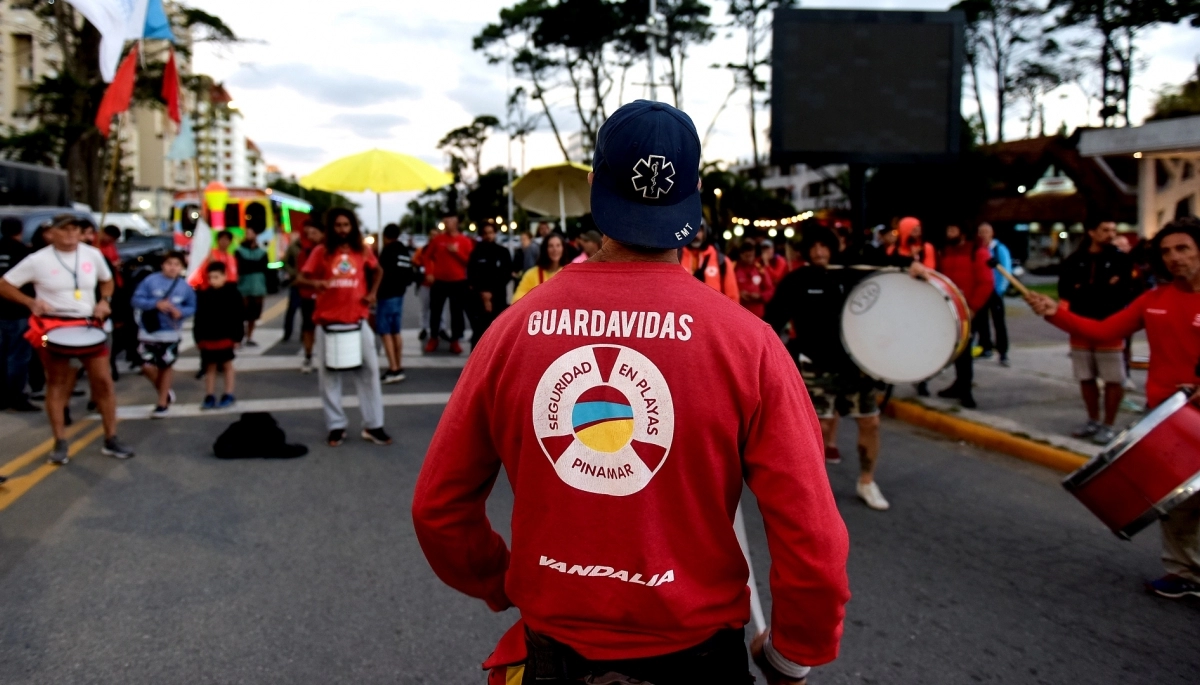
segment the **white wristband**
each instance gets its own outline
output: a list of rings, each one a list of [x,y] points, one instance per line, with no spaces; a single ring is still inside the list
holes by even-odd
[[[811,667],[799,665],[789,660],[778,652],[773,645],[772,638],[769,636],[764,646],[764,655],[769,664],[781,674],[789,678],[797,680],[805,678],[810,674]]]

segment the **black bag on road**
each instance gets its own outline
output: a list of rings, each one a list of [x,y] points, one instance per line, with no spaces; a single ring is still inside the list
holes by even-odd
[[[284,459],[300,457],[308,453],[308,449],[305,445],[287,443],[285,433],[269,413],[244,413],[241,418],[230,426],[221,434],[213,445],[213,452],[218,459],[240,459],[255,458]]]

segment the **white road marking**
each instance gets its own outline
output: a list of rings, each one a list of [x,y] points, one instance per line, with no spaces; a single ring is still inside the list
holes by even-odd
[[[235,358],[234,367],[238,372],[292,371],[298,372],[302,363],[302,355],[294,356],[239,356]],[[416,355],[403,357],[403,365],[405,369],[418,368],[463,368],[466,362],[466,356],[429,356]],[[179,359],[174,368],[181,373],[194,373],[200,369],[200,361],[198,357],[184,357]],[[387,357],[380,357],[380,369],[387,369]],[[314,359],[314,365],[320,360]]]
[[[247,412],[276,412],[317,410],[321,409],[321,398],[314,396],[285,398],[243,400],[239,401],[233,406],[225,409],[203,410],[196,404],[176,404],[171,407],[170,418],[192,418],[206,416],[235,415]],[[444,405],[449,401],[450,393],[407,393],[403,394],[384,394],[383,399],[384,406],[427,406]],[[123,406],[118,408],[118,419],[123,420],[149,419],[153,405],[143,405]],[[342,405],[347,408],[357,407],[359,403],[356,396],[344,396]]]

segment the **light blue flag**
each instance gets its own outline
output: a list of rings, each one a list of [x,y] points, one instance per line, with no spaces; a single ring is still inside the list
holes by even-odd
[[[166,158],[175,161],[182,161],[196,158],[196,141],[192,121],[189,115],[184,115],[181,120],[179,133],[172,142]]]
[[[149,0],[147,10],[143,37],[147,39],[162,39],[177,42],[171,28],[170,23],[165,13],[162,0]]]

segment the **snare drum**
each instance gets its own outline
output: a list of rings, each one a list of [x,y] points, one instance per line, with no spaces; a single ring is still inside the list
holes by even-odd
[[[1181,392],[1174,395],[1132,427],[1119,435],[1105,450],[1063,481],[1063,486],[1097,516],[1111,531],[1127,540],[1200,490],[1200,410]]]
[[[53,355],[78,358],[87,358],[107,353],[107,334],[103,329],[94,327],[89,322],[76,325],[66,325],[50,329],[41,338],[43,347]]]
[[[842,312],[841,331],[844,347],[857,366],[869,376],[893,384],[923,381],[935,375],[951,363],[965,350],[970,338],[970,312],[967,302],[957,287],[941,273],[929,271],[926,280],[915,279],[906,273],[894,272],[877,273],[863,280],[850,292]]]
[[[361,324],[331,324],[324,326],[324,361],[326,369],[337,371],[354,370],[360,368],[363,364],[362,335]]]

